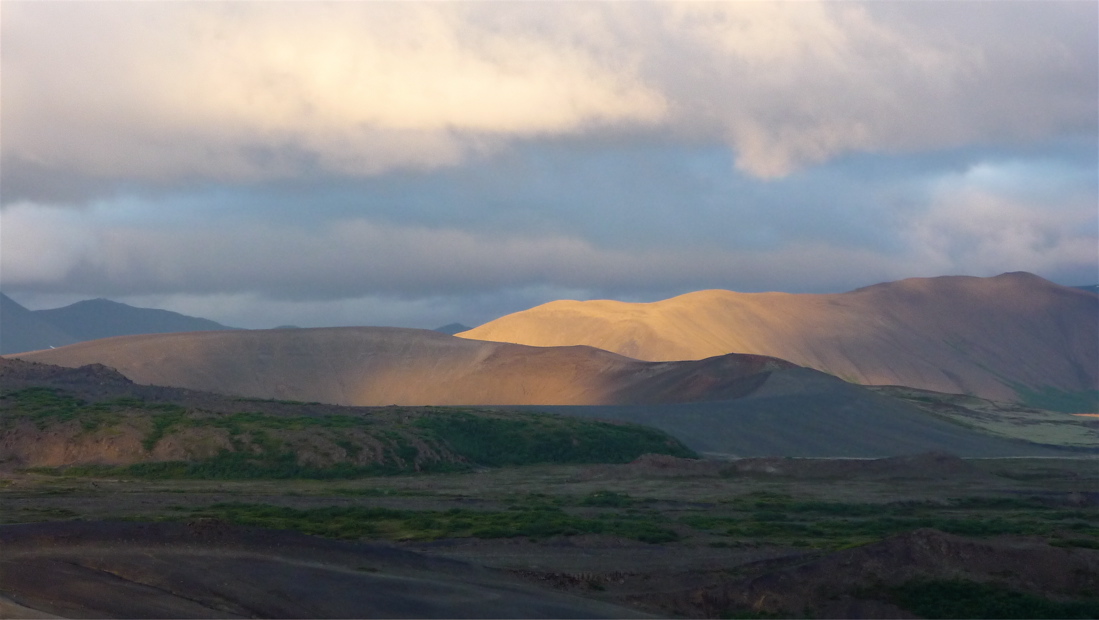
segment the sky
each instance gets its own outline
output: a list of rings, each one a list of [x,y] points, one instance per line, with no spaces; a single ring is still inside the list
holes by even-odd
[[[929,2],[421,2],[96,1],[5,0],[0,6],[0,290],[34,310],[97,297],[200,316],[238,327],[373,325],[432,328],[456,321],[472,326],[558,298],[653,301],[700,289],[836,293],[899,278],[1029,271],[1067,286],[1099,283],[1099,2]]]

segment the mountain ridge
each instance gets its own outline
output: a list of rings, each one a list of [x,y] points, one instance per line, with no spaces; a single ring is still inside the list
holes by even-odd
[[[67,345],[79,341],[68,333],[40,317],[5,294],[0,293],[0,354],[15,353]]]
[[[0,292],[0,354],[12,354],[52,348],[75,343],[117,336],[153,333],[166,333],[237,329],[210,320],[161,309],[141,308],[103,298],[79,301],[64,307],[40,310],[29,310]]]
[[[496,319],[457,337],[540,346],[587,345],[650,361],[698,359],[733,352],[773,356],[832,374],[849,381],[872,385],[903,385],[942,392],[967,393],[998,400],[1016,400],[1044,389],[1073,392],[1099,389],[1099,297],[1073,288],[1061,286],[1024,271],[987,278],[952,276],[910,279],[877,284],[837,294],[746,293],[709,289],[654,302],[634,303],[611,301],[556,301]]]
[[[587,346],[547,348],[473,341],[426,330],[378,327],[348,327],[287,330],[244,330],[122,336],[80,343],[56,349],[17,354],[8,357],[68,367],[99,363],[115,369],[136,383],[187,388],[248,397],[313,401],[344,405],[425,405],[632,404],[724,399],[743,395],[757,388],[769,373],[795,368],[789,362],[764,356],[734,355],[687,362],[644,362]]]
[[[235,329],[208,319],[190,316],[168,310],[149,308],[141,308],[103,298],[82,301],[60,308],[32,311],[38,316],[83,341],[119,336],[152,333],[165,333]]]

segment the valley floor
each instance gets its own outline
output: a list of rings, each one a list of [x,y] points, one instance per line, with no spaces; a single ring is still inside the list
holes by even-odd
[[[730,462],[691,460],[649,455],[629,464],[528,466],[449,474],[383,476],[348,480],[149,480],[60,476],[13,471],[0,473],[0,537],[8,550],[0,562],[0,610],[18,616],[37,613],[75,617],[125,615],[118,600],[91,597],[93,579],[126,579],[126,588],[146,588],[151,606],[130,613],[191,617],[240,615],[334,617],[369,604],[357,599],[253,608],[257,583],[239,583],[228,590],[193,589],[203,571],[262,574],[281,584],[303,566],[301,558],[279,568],[183,561],[163,548],[183,590],[156,583],[155,570],[135,568],[152,552],[122,552],[139,537],[134,527],[164,528],[192,553],[201,548],[253,558],[320,544],[309,552],[313,580],[372,580],[372,591],[379,591],[378,579],[407,594],[430,573],[464,594],[419,607],[389,600],[374,611],[393,616],[495,615],[490,605],[461,606],[495,588],[502,615],[600,617],[644,614],[695,617],[1097,617],[1099,584],[1099,460],[1086,458],[959,459],[944,455],[882,460],[749,459]],[[50,597],[30,585],[36,569],[69,598]],[[271,542],[284,534],[267,531],[262,554],[251,546],[257,527],[309,535]],[[412,566],[410,558],[449,567]]]

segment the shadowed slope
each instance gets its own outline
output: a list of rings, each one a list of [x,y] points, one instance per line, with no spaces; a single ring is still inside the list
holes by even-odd
[[[426,330],[366,327],[282,330],[208,332],[117,337],[19,355],[20,359],[71,367],[97,363],[112,367],[137,383],[171,386],[246,396],[354,405],[539,404],[611,404],[677,402],[733,398],[747,394],[757,387],[769,371],[793,367],[788,362],[764,357],[736,355],[693,362],[659,363],[643,362],[588,347],[545,348],[465,340]]]
[[[1073,454],[1060,448],[1000,437],[937,417],[898,399],[886,397],[805,367],[767,373],[758,387],[746,396],[723,401],[634,405],[565,407],[543,406],[530,409],[568,415],[624,421],[664,430],[695,451],[726,457],[758,457],[765,456],[875,458],[932,451],[943,451],[968,457],[1043,456]],[[1094,442],[1084,449],[1093,453],[1099,446]]]
[[[588,345],[641,359],[656,360],[698,359],[732,352],[774,356],[863,384],[904,385],[944,392],[967,393],[1000,400],[1014,400],[1022,395],[1016,390],[1051,388],[1068,392],[1099,389],[1099,296],[1059,285],[1028,273],[1010,273],[991,278],[951,277],[906,280],[872,286],[845,293],[822,295],[774,293],[746,294],[720,290],[701,291],[654,303],[556,301],[505,317],[460,334],[464,338],[545,346]]]

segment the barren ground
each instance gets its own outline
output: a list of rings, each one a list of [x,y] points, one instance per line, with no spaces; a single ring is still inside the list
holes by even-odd
[[[257,481],[139,480],[62,477],[10,471],[0,477],[0,499],[5,523],[53,523],[35,526],[0,525],[6,556],[0,564],[0,594],[9,615],[224,617],[470,616],[607,617],[644,614],[687,617],[753,616],[912,617],[920,615],[902,604],[905,584],[940,581],[985,584],[1054,605],[1086,604],[1099,586],[1099,464],[1092,458],[960,460],[943,454],[880,460],[748,459],[731,462],[646,457],[627,465],[525,466],[456,474],[410,475],[334,481],[302,480]],[[471,533],[454,520],[477,521],[477,515],[543,515],[544,523],[639,523],[673,532],[672,539],[644,542],[634,529],[518,535],[506,531]],[[291,532],[333,524],[332,507],[365,516],[346,527],[372,524],[368,530],[328,529],[326,539]],[[238,525],[282,525],[281,533]],[[1077,608],[1052,607],[1061,617]]]

